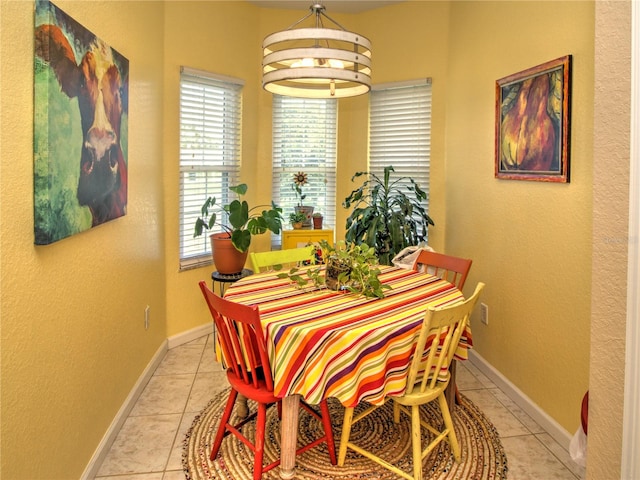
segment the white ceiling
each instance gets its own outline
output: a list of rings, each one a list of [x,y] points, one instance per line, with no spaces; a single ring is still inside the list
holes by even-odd
[[[300,11],[302,15],[308,11],[310,6],[315,3],[320,3],[326,7],[326,13],[330,16],[332,12],[341,13],[358,13],[373,9],[390,4],[400,3],[406,0],[328,0],[324,1],[320,0],[314,2],[313,0],[249,0],[252,4],[265,8],[294,9]]]

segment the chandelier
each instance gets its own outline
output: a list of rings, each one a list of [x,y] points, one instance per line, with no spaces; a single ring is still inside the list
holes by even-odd
[[[343,98],[369,93],[371,81],[371,43],[366,37],[346,30],[338,23],[326,15],[324,5],[317,3],[310,6],[310,13],[285,30],[268,35],[263,42],[263,88],[272,93],[287,96],[310,98]],[[294,28],[313,16],[316,25],[308,28]],[[323,18],[327,19],[339,28],[324,28]]]

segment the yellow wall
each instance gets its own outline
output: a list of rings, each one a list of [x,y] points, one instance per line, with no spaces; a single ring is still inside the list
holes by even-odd
[[[0,220],[2,336],[2,474],[7,478],[78,478],[129,391],[165,338],[210,322],[195,283],[210,279],[211,267],[178,273],[178,93],[180,64],[245,79],[241,178],[250,185],[249,201],[262,203],[270,199],[271,143],[271,96],[260,89],[260,42],[267,33],[285,28],[302,16],[299,10],[265,10],[240,2],[112,2],[58,1],[60,7],[122,52],[131,62],[129,150],[130,169],[129,210],[126,217],[47,247],[33,247],[32,130],[33,2],[0,0],[2,100]],[[358,15],[332,15],[347,27],[371,38],[374,46],[374,83],[433,77],[433,106],[431,212],[437,224],[430,234],[434,248],[475,258],[468,286],[480,280],[488,284],[483,301],[490,306],[490,325],[474,328],[476,350],[571,433],[578,424],[579,401],[588,383],[592,237],[592,201],[593,165],[594,3],[584,2],[414,2],[385,7]],[[493,179],[494,80],[567,53],[574,54],[571,184],[559,185]],[[363,97],[339,101],[338,205],[351,189],[350,175],[366,167],[367,99]],[[600,442],[601,462],[619,462],[619,443]],[[143,330],[143,306],[151,305],[151,329]],[[613,2],[610,8],[623,17],[629,13],[627,3]],[[606,184],[607,189],[626,185],[623,173]],[[592,350],[592,366],[607,357],[599,348]],[[600,38],[616,30],[615,21],[603,24]],[[42,445],[56,445],[33,456],[34,438]],[[254,249],[268,249],[268,236],[257,239]],[[607,410],[600,409],[601,425],[609,427]],[[623,201],[617,201],[603,216],[619,210]],[[338,236],[347,213],[339,212]],[[601,82],[611,82],[610,74],[600,72]],[[614,397],[614,406],[622,408],[621,396]]]
[[[179,84],[180,66],[186,66],[241,79],[246,82],[243,91],[242,155],[241,178],[249,187],[246,198],[251,206],[270,201],[270,175],[259,174],[262,163],[269,160],[269,167],[263,164],[262,168],[270,170],[270,155],[265,156],[257,151],[259,117],[256,113],[258,97],[260,90],[260,38],[258,34],[258,9],[245,2],[172,1],[165,3],[165,19],[164,62],[165,94],[164,98],[165,128],[163,137],[164,157],[164,192],[166,257],[165,262],[167,285],[167,335],[171,336],[211,322],[210,316],[197,285],[201,279],[210,283],[213,266],[179,272]],[[268,235],[254,238],[251,248],[268,249]]]
[[[162,119],[163,91],[163,5],[151,2],[90,2],[56,1],[57,5],[128,58],[130,62],[129,145],[129,199],[127,216],[48,246],[33,246],[33,58],[34,4],[30,1],[2,1],[0,9],[1,55],[1,156],[0,223],[1,277],[2,439],[1,476],[5,479],[60,479],[79,478],[125,398],[167,335],[165,324],[164,244]],[[144,306],[151,305],[150,329],[144,330]]]
[[[594,6],[592,2],[456,2],[452,3],[446,155],[447,252],[468,256],[474,260],[466,288],[481,280],[487,282],[482,301],[489,306],[490,319],[488,327],[475,320],[474,345],[480,354],[568,431],[573,433],[578,426],[580,401],[588,387],[591,264],[592,151]],[[503,180],[494,179],[495,80],[568,54],[573,55],[570,170],[572,180],[567,184]]]

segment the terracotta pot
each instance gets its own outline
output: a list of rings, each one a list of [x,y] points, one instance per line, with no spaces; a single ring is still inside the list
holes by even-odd
[[[313,228],[316,229],[322,229],[323,219],[323,217],[312,217],[313,223]]]
[[[219,233],[210,235],[214,266],[219,273],[228,275],[242,272],[248,255],[248,251],[244,252],[238,251],[232,243],[229,233]]]

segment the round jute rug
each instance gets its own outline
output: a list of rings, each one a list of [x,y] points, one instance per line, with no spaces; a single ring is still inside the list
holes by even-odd
[[[442,480],[486,480],[507,478],[507,460],[497,432],[494,426],[472,402],[462,395],[462,403],[454,408],[453,417],[456,434],[461,446],[463,460],[457,465],[451,456],[448,442],[443,442],[423,460],[424,478]],[[220,455],[213,461],[209,460],[210,449],[229,393],[225,390],[214,397],[207,406],[195,419],[184,441],[183,454],[183,469],[188,480],[224,479],[229,480],[251,480],[253,468],[253,453],[234,436],[227,436],[223,441]],[[351,437],[353,441],[402,469],[411,473],[410,422],[407,416],[398,424],[393,423],[393,409],[390,402],[352,427]],[[331,465],[325,443],[296,457],[296,480],[334,479],[353,480],[396,480],[398,476],[349,449],[344,467]],[[265,445],[265,465],[280,457],[280,423],[276,407],[268,409]],[[316,438],[315,433],[321,431],[321,423],[301,409],[299,419],[298,440],[304,444]],[[341,404],[333,399],[329,399],[337,455],[344,409]],[[423,418],[438,425],[441,418],[437,401],[423,407]],[[279,480],[279,466],[263,475],[264,480]],[[255,432],[255,421],[244,426],[244,433],[253,440]],[[423,442],[429,433],[423,428]],[[256,408],[249,402],[250,409]]]

